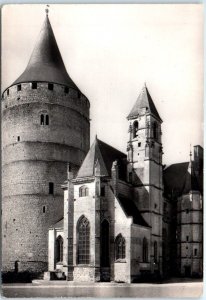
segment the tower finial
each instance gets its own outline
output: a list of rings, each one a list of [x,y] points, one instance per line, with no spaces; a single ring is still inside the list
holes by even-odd
[[[45,8],[46,16],[48,16],[49,11],[48,7],[49,9],[49,5],[46,5],[46,10]]]
[[[190,162],[192,159],[192,155],[191,146],[191,142],[190,144]]]

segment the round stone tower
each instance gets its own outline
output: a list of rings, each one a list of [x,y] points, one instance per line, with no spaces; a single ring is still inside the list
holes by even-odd
[[[67,177],[67,163],[69,162],[74,171],[78,169],[89,148],[90,127],[89,118],[90,103],[73,82],[67,73],[51,27],[47,13],[42,29],[26,69],[16,81],[3,92],[2,107],[2,199],[2,267],[3,271],[16,271],[41,272],[47,270],[48,236],[48,228],[63,217],[63,194],[60,186]]]

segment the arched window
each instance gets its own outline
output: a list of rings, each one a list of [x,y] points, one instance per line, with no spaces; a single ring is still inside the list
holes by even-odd
[[[101,256],[100,260],[102,268],[103,267],[109,267],[110,262],[109,255],[109,222],[106,220],[104,220],[101,224],[101,240],[100,238],[101,244]]]
[[[133,124],[133,138],[137,137],[137,133],[138,131],[139,125],[138,121],[135,121]]]
[[[81,216],[77,224],[77,263],[80,264],[89,264],[90,260],[90,225],[88,220],[85,216]]]
[[[79,197],[84,197],[89,195],[89,188],[88,187],[84,185],[85,186],[81,186],[79,189]]]
[[[156,122],[154,122],[153,125],[153,135],[154,139],[157,139],[158,137],[158,127]]]
[[[143,256],[142,259],[143,257],[143,262],[147,262],[148,260],[148,242],[146,238],[144,236],[143,243],[143,254],[142,252]]]
[[[40,125],[49,125],[49,115],[46,113],[41,113],[40,118]]]
[[[63,238],[60,236],[58,236],[56,240],[56,252],[55,250],[56,256],[56,263],[58,262],[62,262],[63,260]]]
[[[155,240],[154,245],[154,262],[157,263],[157,243]]]
[[[125,249],[126,245],[125,240],[120,233],[116,238],[115,243],[115,255],[117,261],[117,259],[121,259],[125,258]]]

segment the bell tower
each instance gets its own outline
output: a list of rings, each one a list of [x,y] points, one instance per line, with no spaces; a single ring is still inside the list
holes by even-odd
[[[153,266],[153,271],[161,271],[161,259],[162,222],[162,195],[163,191],[162,176],[162,156],[161,127],[162,121],[146,86],[145,84],[135,104],[127,118],[129,122],[129,139],[127,148],[128,158],[128,168],[127,166],[128,181],[133,183],[136,203],[143,217],[151,228],[151,259]]]

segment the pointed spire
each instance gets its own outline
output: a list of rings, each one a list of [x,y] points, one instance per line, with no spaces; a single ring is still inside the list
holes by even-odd
[[[161,123],[162,121],[154,104],[147,87],[145,82],[144,85],[140,94],[136,102],[127,118],[130,119],[132,119],[138,116],[143,114],[142,109],[146,109],[147,113],[149,113],[153,114]]]
[[[49,10],[46,7],[46,16],[41,30],[35,46],[30,58],[29,62],[25,70],[17,80],[13,84],[36,81],[37,82],[48,82],[66,85],[66,86],[78,89],[72,80],[69,76],[67,72],[60,52],[52,29],[48,15]]]

